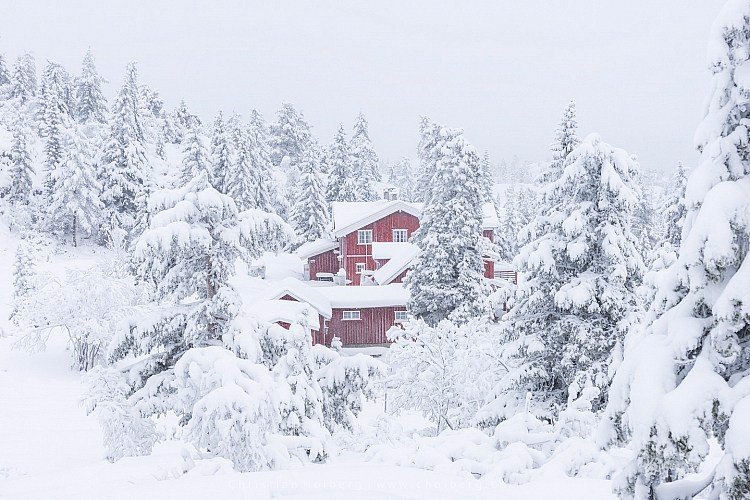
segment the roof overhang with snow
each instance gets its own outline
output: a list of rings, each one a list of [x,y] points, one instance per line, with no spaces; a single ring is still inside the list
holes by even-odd
[[[278,282],[269,293],[266,298],[269,300],[276,300],[288,295],[300,302],[304,302],[310,304],[319,314],[329,320],[332,316],[332,308],[330,300],[324,295],[319,292],[320,289],[313,288],[294,278],[287,278]]]

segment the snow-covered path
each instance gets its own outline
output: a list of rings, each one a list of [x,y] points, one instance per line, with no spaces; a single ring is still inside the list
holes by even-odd
[[[170,443],[157,447],[153,456],[125,459],[111,465],[102,458],[101,436],[95,416],[87,416],[78,403],[81,392],[79,376],[68,368],[68,356],[63,338],[52,339],[47,351],[33,355],[10,349],[13,338],[0,338],[0,499],[121,499],[144,498],[176,499],[207,498],[274,498],[307,499],[353,498],[364,499],[420,499],[495,498],[527,500],[544,499],[611,499],[608,481],[586,480],[556,477],[520,486],[505,485],[411,468],[363,462],[360,455],[347,455],[330,464],[307,466],[292,470],[239,474],[231,471],[222,460],[193,461],[186,459],[179,443]]]

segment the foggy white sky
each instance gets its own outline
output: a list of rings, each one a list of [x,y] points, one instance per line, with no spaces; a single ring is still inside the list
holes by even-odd
[[[643,167],[672,169],[680,158],[690,165],[696,160],[691,141],[708,91],[709,75],[704,62],[708,32],[722,0],[620,0],[374,1],[205,1],[3,0],[0,19],[0,50],[11,60],[27,49],[35,54],[39,71],[47,58],[61,63],[76,73],[87,46],[93,47],[101,74],[109,80],[108,97],[120,84],[127,61],[139,61],[141,80],[158,89],[170,108],[184,98],[193,111],[210,120],[218,109],[246,113],[254,106],[270,120],[283,99],[294,103],[302,110],[321,142],[329,142],[339,121],[349,128],[360,109],[370,121],[371,136],[381,157],[392,160],[415,155],[418,115],[425,114],[449,126],[462,127],[478,149],[488,149],[494,161],[515,156],[531,160],[545,159],[563,107],[570,97],[577,99],[581,135],[599,131],[604,140],[638,155]]]

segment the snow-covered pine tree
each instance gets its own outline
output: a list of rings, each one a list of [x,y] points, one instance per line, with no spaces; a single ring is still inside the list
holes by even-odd
[[[211,167],[209,155],[203,143],[202,134],[200,127],[195,121],[187,131],[183,143],[183,153],[184,153],[179,181],[179,185],[185,185],[201,174],[205,174],[207,179],[211,179]]]
[[[128,228],[134,223],[138,206],[138,200],[142,199],[145,186],[150,175],[150,166],[147,161],[141,125],[140,107],[138,97],[137,68],[132,62],[128,66],[124,83],[114,103],[108,139],[103,152],[99,180],[102,186],[102,200],[106,208],[126,217],[122,224]]]
[[[14,285],[13,294],[13,308],[10,317],[17,326],[19,323],[18,313],[24,305],[24,301],[31,293],[35,288],[34,279],[34,262],[30,245],[22,242],[18,246],[16,250],[13,272],[13,281]]]
[[[669,191],[663,203],[661,212],[664,217],[665,231],[665,239],[675,249],[679,248],[682,238],[682,233],[687,213],[687,208],[685,198],[687,182],[687,172],[681,161],[679,162],[676,169],[669,187]]]
[[[486,313],[485,298],[487,293],[480,242],[482,238],[482,198],[479,167],[480,159],[473,147],[466,142],[460,130],[441,128],[435,158],[436,162],[429,199],[425,204],[420,227],[414,238],[421,251],[405,281],[411,293],[409,309],[413,314],[433,326],[443,319],[450,318],[459,324]]]
[[[747,425],[750,420],[750,315],[748,311],[748,284],[750,280],[750,174],[746,97],[750,91],[747,72],[750,67],[750,2],[735,0],[726,2],[711,30],[709,64],[713,77],[706,114],[695,135],[700,161],[689,177],[685,194],[687,211],[677,260],[660,276],[657,294],[649,313],[650,324],[644,335],[636,335],[613,381],[603,442],[627,442],[633,451],[629,465],[615,479],[616,490],[622,498],[709,498],[744,499],[750,497],[750,450]],[[701,468],[699,479],[684,476]],[[710,448],[713,459],[706,460]]]
[[[100,226],[103,206],[100,200],[101,187],[96,178],[96,173],[92,161],[93,155],[85,137],[73,126],[66,131],[64,139],[64,154],[62,160],[52,175],[51,182],[50,204],[47,209],[49,223],[53,232],[61,236],[71,235],[73,245],[77,246],[79,232],[90,237]]]
[[[31,54],[27,53],[18,57],[14,64],[13,75],[11,87],[11,97],[16,98],[22,105],[31,100],[37,93],[37,76],[34,58]]]
[[[227,125],[223,117],[223,113],[219,111],[213,125],[210,146],[210,156],[211,170],[210,183],[220,192],[226,194],[228,190],[227,178],[230,171],[233,167],[233,142],[230,137],[227,129]]]
[[[520,234],[521,250],[514,262],[525,278],[518,288],[515,304],[506,317],[509,321],[504,357],[509,370],[503,385],[509,389],[504,396],[508,405],[521,404],[528,391],[534,395],[534,406],[540,417],[555,418],[561,406],[576,399],[582,390],[591,386],[599,388],[600,394],[594,405],[598,409],[606,402],[611,370],[617,366],[617,349],[634,320],[632,315],[638,308],[635,290],[643,270],[638,244],[631,231],[632,213],[638,201],[638,191],[634,179],[639,167],[626,152],[604,143],[597,134],[591,134],[568,155],[560,177],[543,188],[544,199],[541,212]]]
[[[200,126],[201,122],[197,116],[190,112],[185,101],[181,100],[180,105],[174,110],[172,124],[175,126],[173,131],[175,135],[176,143],[181,143],[187,136],[189,132],[195,125]]]
[[[564,167],[566,158],[577,146],[580,142],[577,133],[576,105],[573,99],[565,107],[561,120],[555,135],[555,139],[550,148],[552,153],[552,160],[536,181],[541,185],[545,185],[558,179],[562,174]]]
[[[327,190],[327,199],[331,202],[335,202],[358,201],[357,194],[356,176],[352,169],[351,157],[343,126],[340,125],[332,143],[328,150],[329,154],[328,159],[330,167]]]
[[[255,122],[245,127],[237,118],[233,118],[230,122],[233,146],[236,150],[235,159],[226,177],[227,189],[228,193],[235,201],[239,209],[243,210],[253,208],[273,212],[276,189],[271,174],[271,166],[269,158],[267,145],[265,141],[261,122],[256,117]]]
[[[107,108],[106,99],[103,94],[101,87],[105,80],[98,73],[96,69],[94,56],[90,48],[88,49],[83,60],[81,74],[75,80],[75,117],[80,123],[97,122],[102,124],[106,122]]]
[[[4,55],[0,54],[0,88],[4,88],[10,85],[12,83],[10,70],[8,68]]]
[[[247,131],[247,139],[253,167],[253,178],[255,193],[254,198],[255,202],[249,208],[255,208],[269,212],[276,212],[282,215],[286,214],[286,201],[284,207],[280,207],[279,202],[280,197],[272,173],[273,165],[271,161],[271,152],[269,144],[268,127],[263,117],[257,110],[253,109],[250,113]]]
[[[393,167],[393,174],[394,178],[392,182],[399,190],[399,199],[409,202],[414,202],[417,190],[416,182],[413,171],[411,167],[411,162],[408,158],[404,158]]]
[[[432,184],[432,178],[435,172],[437,151],[437,145],[440,141],[440,133],[441,127],[428,118],[423,116],[420,120],[419,128],[420,138],[418,145],[418,151],[419,165],[417,176],[416,188],[414,201],[423,202],[427,202],[429,198]]]
[[[493,198],[493,191],[494,181],[492,177],[490,159],[488,151],[485,151],[480,162],[480,186],[482,188],[483,202],[491,202]]]
[[[377,199],[377,195],[373,187],[372,183],[380,180],[380,174],[378,165],[379,161],[378,157],[373,147],[369,136],[368,123],[363,114],[359,113],[355,122],[349,147],[352,171],[356,179],[357,194],[356,195],[357,201],[373,201]]]
[[[115,358],[130,354],[141,355],[151,353],[154,358],[141,368],[144,379],[169,367],[189,348],[211,345],[220,339],[237,313],[237,296],[229,282],[237,257],[252,260],[266,251],[278,250],[294,237],[292,229],[277,216],[257,210],[238,211],[232,198],[220,193],[210,185],[205,171],[187,184],[175,189],[157,191],[149,198],[150,227],[141,234],[134,246],[134,267],[137,279],[152,288],[152,299],[164,308],[153,318],[144,322],[137,321],[113,350]]]
[[[299,165],[306,150],[314,145],[309,125],[304,119],[303,115],[297,111],[293,104],[283,103],[277,114],[277,119],[276,123],[271,124],[269,137],[270,157],[273,165],[286,171]]]
[[[309,150],[304,156],[300,168],[301,172],[295,195],[295,200],[291,214],[291,221],[301,243],[329,237],[330,214],[323,181],[318,168],[318,163],[313,151]]]
[[[66,87],[69,78],[67,72],[62,66],[56,63],[49,62],[43,74],[41,90],[39,113],[39,125],[40,135],[45,138],[45,184],[47,198],[52,194],[50,190],[52,186],[50,177],[63,161],[64,149],[64,141],[66,141],[67,128],[71,126],[70,113],[66,100]]]
[[[34,171],[30,149],[32,138],[32,131],[26,124],[23,114],[19,114],[13,124],[11,149],[10,152],[10,184],[8,197],[10,201],[23,204],[28,204],[32,191],[32,187]]]

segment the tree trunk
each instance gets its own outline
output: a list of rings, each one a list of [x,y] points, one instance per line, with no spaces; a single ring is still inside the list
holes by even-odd
[[[72,236],[73,246],[77,248],[77,214],[73,214],[72,231]]]

